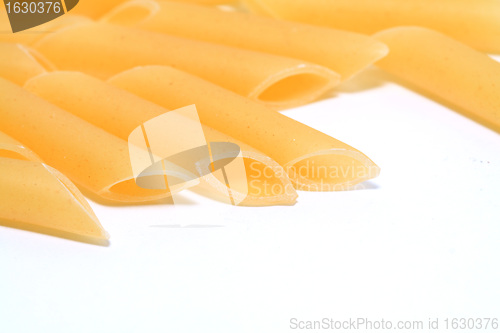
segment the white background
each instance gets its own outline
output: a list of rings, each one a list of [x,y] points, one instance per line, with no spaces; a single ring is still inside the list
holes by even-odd
[[[500,317],[500,135],[419,94],[387,81],[388,76],[373,68],[344,84],[335,97],[289,111],[285,114],[350,144],[370,156],[382,169],[381,177],[364,184],[364,190],[330,193],[300,193],[298,203],[291,207],[245,208],[228,206],[185,191],[181,205],[109,207],[90,202],[102,223],[112,237],[109,247],[96,246],[0,226],[0,333],[37,332],[231,332],[292,332],[289,319],[307,320],[365,318],[372,320],[423,320],[438,317],[443,328],[445,318],[466,317]]]

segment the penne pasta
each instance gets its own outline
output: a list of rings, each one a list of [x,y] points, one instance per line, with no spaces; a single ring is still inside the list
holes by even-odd
[[[439,97],[463,109],[466,114],[500,132],[500,64],[488,56],[442,34],[425,28],[417,27],[399,27],[380,32],[374,36],[389,45],[391,51],[388,57],[380,61],[377,65],[381,68],[400,77],[435,96]]]
[[[339,75],[324,67],[299,60],[182,38],[103,23],[95,23],[71,27],[47,36],[36,44],[36,48],[61,70],[77,70],[101,78],[107,78],[122,71],[141,65],[169,65],[191,73],[247,97],[279,109],[307,103],[319,98],[339,83]]]
[[[22,85],[31,77],[44,73],[48,70],[53,70],[53,66],[36,51],[28,47],[18,44],[4,43],[0,42],[0,76],[13,82],[19,85]]]
[[[388,48],[382,43],[370,37],[350,32],[285,21],[271,19],[246,13],[224,11],[204,6],[168,1],[138,0],[124,3],[116,8],[102,19],[107,22],[168,34],[262,52],[288,57],[300,59],[326,67],[340,74],[343,81],[351,76],[369,66],[388,53]]]
[[[11,137],[0,131],[0,157],[17,159],[22,160],[26,160],[38,162],[42,162],[40,158],[34,153],[29,149],[25,147],[19,142]]]
[[[81,236],[102,239],[107,239],[108,235],[102,227],[87,201],[75,186],[64,176],[56,170],[42,163],[38,156],[14,139],[1,132],[0,134],[0,224],[25,229],[28,225],[34,227],[34,231],[57,230]]]
[[[76,14],[90,17],[94,19],[97,19],[115,7],[127,1],[128,0],[81,0],[78,4],[72,11],[73,14]]]
[[[163,190],[148,190],[138,187],[134,181],[129,159],[127,142],[116,137],[65,111],[12,83],[0,78],[0,130],[29,146],[47,163],[55,167],[66,175],[78,185],[101,198],[114,201],[125,202],[139,202],[155,200],[169,196],[170,192]]]
[[[16,33],[12,33],[9,19],[5,10],[0,5],[0,42],[18,43],[26,45],[30,45],[42,38],[58,30],[74,25],[92,22],[92,20],[84,16],[71,14],[66,14],[53,20],[38,26],[22,31]]]
[[[108,12],[114,8],[128,1],[128,0],[84,0],[85,1],[80,1],[78,5],[73,9],[72,13],[88,16],[97,19],[101,17]],[[175,1],[193,3],[205,5],[218,5],[232,3],[237,1],[235,0],[177,0]]]
[[[425,27],[436,30],[448,35],[484,52],[500,53],[500,1],[494,0],[369,0],[242,0],[253,11],[278,18],[369,34],[397,26],[408,26],[412,25]]]
[[[166,109],[118,88],[82,73],[74,72],[54,72],[31,79],[24,87],[31,92],[122,139],[127,140],[130,134],[136,128],[147,121],[166,113]],[[256,206],[286,204],[291,204],[295,202],[297,195],[283,169],[274,161],[257,150],[245,144],[207,126],[203,126],[203,130],[207,142],[231,142],[240,146],[243,156],[248,184],[248,192],[244,201],[240,205]],[[202,191],[207,195],[220,199],[226,189],[222,188],[219,180],[213,175],[208,175],[202,179]],[[175,133],[171,138],[167,137],[162,141],[164,145],[182,145],[182,134]],[[193,136],[186,127],[179,125],[187,136]]]
[[[51,231],[60,231],[81,236],[100,239],[109,239],[108,235],[101,225],[88,203],[75,186],[63,175],[47,165],[37,162],[0,157],[0,207],[0,223],[9,226],[24,229],[28,226],[34,227],[34,231],[40,232]]]
[[[148,66],[127,71],[109,79],[110,83],[166,108],[175,109],[183,105],[196,104],[201,122],[255,148],[269,156],[282,165],[297,189],[321,191],[346,189],[360,182],[376,177],[380,170],[372,161],[359,151],[329,136],[276,112],[272,112],[260,105],[192,75],[164,66]]]

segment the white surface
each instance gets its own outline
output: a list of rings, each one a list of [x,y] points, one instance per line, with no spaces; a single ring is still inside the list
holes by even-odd
[[[107,207],[92,203],[93,208],[112,237],[110,247],[95,246],[9,228],[0,227],[0,333],[21,332],[231,332],[292,332],[289,319],[320,320],[325,317],[343,320],[360,317],[376,320],[426,320],[430,317],[500,317],[500,135],[465,118],[449,109],[395,84],[383,83],[377,70],[372,69],[350,82],[336,97],[284,113],[352,145],[370,156],[382,169],[381,177],[365,185],[365,190],[331,193],[300,193],[299,202],[292,207],[246,208],[228,206],[185,192],[185,204],[174,206]],[[195,228],[175,226],[197,225],[200,221],[213,227]]]

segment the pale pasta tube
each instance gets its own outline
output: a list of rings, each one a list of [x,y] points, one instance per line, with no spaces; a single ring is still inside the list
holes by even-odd
[[[380,170],[372,161],[359,151],[327,135],[276,112],[270,112],[267,108],[194,76],[165,66],[148,66],[129,70],[112,78],[108,81],[116,86],[130,91],[161,106],[172,109],[185,105],[196,104],[201,122],[208,126],[221,131],[257,149],[272,158],[284,167],[293,183],[300,189],[322,191],[344,189],[377,176]]]
[[[37,162],[0,157],[0,207],[0,217],[2,224],[23,229],[30,225],[33,231],[41,232],[50,231],[60,231],[81,236],[100,239],[110,238],[103,228],[86,200],[74,185],[63,175],[54,169],[44,164]]]
[[[21,43],[19,44],[30,45],[49,34],[60,29],[74,25],[92,22],[92,20],[84,16],[70,14],[66,14],[53,20],[38,26],[22,31],[16,33],[12,33],[8,17],[6,12],[0,5],[0,42]]]
[[[392,27],[413,25],[426,27],[437,30],[485,52],[500,53],[500,1],[496,0],[243,0],[247,5],[256,12],[283,19],[309,23],[330,27],[370,34]]]
[[[367,67],[388,53],[388,48],[382,43],[370,37],[355,33],[325,28],[304,24],[271,19],[255,15],[238,12],[228,12],[204,6],[167,1],[138,0],[126,3],[116,8],[102,19],[108,22],[169,34],[263,52],[304,60],[324,66],[340,74],[343,80],[347,79],[356,73]]]
[[[56,230],[81,236],[102,239],[107,239],[108,237],[88,203],[76,187],[64,176],[54,169],[42,163],[39,157],[16,140],[0,132],[0,224],[25,229],[30,225],[34,231]]]
[[[38,162],[42,162],[40,158],[34,153],[29,149],[24,146],[19,142],[11,137],[0,131],[0,157],[11,158],[23,160],[28,160]]]
[[[53,70],[53,66],[36,51],[26,46],[18,44],[4,43],[0,42],[0,76],[13,82],[19,85],[22,85],[31,77],[44,73],[48,70]]]
[[[284,108],[306,103],[314,100],[330,90],[339,83],[339,75],[324,67],[299,60],[214,44],[103,23],[96,23],[67,28],[45,37],[35,47],[61,70],[76,70],[102,78],[107,78],[124,70],[143,65],[169,65],[191,73],[247,97],[277,108]]]
[[[374,36],[389,45],[391,51],[389,56],[376,64],[381,68],[402,78],[435,96],[442,98],[463,109],[466,114],[500,132],[500,64],[488,56],[442,34],[425,28],[415,27],[399,27],[380,32]]]
[[[83,119],[125,140],[135,128],[147,121],[166,113],[166,109],[121,89],[84,74],[75,72],[52,72],[32,79],[26,85],[26,89]],[[231,142],[239,145],[243,155],[248,183],[248,192],[245,199],[240,205],[260,206],[265,205],[290,204],[294,203],[297,197],[296,193],[283,169],[277,163],[254,148],[230,137],[207,126],[203,126],[203,131],[207,142]],[[224,189],[215,177],[209,175],[201,179],[205,194],[218,198],[223,194]]]
[[[99,18],[117,6],[128,1],[129,0],[81,0],[71,13],[79,14],[91,17],[95,19]],[[229,3],[236,2],[236,0],[177,0],[175,1],[194,3],[206,5],[216,5],[225,4]]]
[[[71,12],[75,14],[87,16],[95,19],[99,18],[106,13],[111,10],[115,7],[127,1],[128,0],[81,0],[78,4]]]
[[[116,137],[65,111],[10,82],[0,78],[0,130],[29,146],[48,164],[56,168],[62,172],[78,185],[90,192],[104,199],[123,202],[137,202],[148,201],[166,197],[171,194],[163,190],[148,190],[140,188],[134,182],[129,159],[127,142]]]

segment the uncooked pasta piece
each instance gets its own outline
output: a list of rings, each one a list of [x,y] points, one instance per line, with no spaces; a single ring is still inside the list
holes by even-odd
[[[84,15],[96,19],[100,18],[103,15],[111,10],[115,7],[127,1],[128,0],[81,0],[78,4],[72,11],[73,14]]]
[[[399,27],[380,32],[374,36],[389,45],[391,51],[388,57],[376,64],[381,68],[402,78],[435,96],[442,98],[462,108],[467,115],[495,129],[500,132],[500,64],[488,56],[442,34],[425,28],[415,27]]]
[[[25,147],[19,142],[11,137],[0,131],[0,157],[20,159],[21,160],[27,160],[39,162],[42,162],[40,158],[34,153],[29,149]]]
[[[182,3],[190,3],[204,5],[218,5],[229,4],[237,2],[239,0],[172,0],[174,1]]]
[[[270,112],[267,108],[194,76],[165,66],[148,66],[130,70],[113,77],[108,81],[118,87],[125,89],[166,108],[174,109],[184,105],[196,104],[201,122],[206,125],[220,131],[257,149],[270,157],[283,166],[294,184],[298,189],[324,191],[346,189],[360,182],[376,177],[380,170],[372,161],[359,151],[327,135],[276,112]]]
[[[127,140],[134,129],[149,120],[164,114],[168,110],[128,92],[84,74],[75,72],[55,72],[35,77],[26,84],[26,89],[83,119],[113,134],[122,139]],[[261,206],[266,205],[291,204],[295,202],[297,196],[295,191],[282,167],[270,158],[252,147],[230,137],[207,126],[203,126],[203,131],[207,142],[231,142],[240,146],[246,169],[248,184],[248,192],[244,201],[239,205]],[[204,193],[213,197],[220,198],[225,190],[218,179],[212,175],[208,175],[202,179],[201,185]]]
[[[237,144],[240,147],[245,167],[247,184],[246,197],[238,204],[241,206],[259,206],[282,205],[290,205],[296,202],[298,196],[284,168],[271,158],[253,147],[236,139],[216,130],[211,127],[204,125],[203,128],[207,142],[228,142]],[[224,199],[225,189],[219,185],[222,183],[214,175],[210,174],[202,178],[201,186],[195,188],[206,195],[220,200]]]
[[[2,157],[0,153],[0,224],[23,229],[28,229],[39,232],[46,232],[59,231],[80,236],[101,239],[109,239],[108,235],[99,222],[86,200],[76,187],[63,175],[53,168],[39,162]]]
[[[129,159],[127,142],[96,127],[8,81],[0,78],[0,130],[30,147],[35,152],[48,164],[56,168],[62,172],[78,185],[90,192],[104,199],[123,202],[137,202],[148,201],[166,197],[171,193],[163,190],[148,190],[138,187],[134,182]]]
[[[61,70],[76,70],[102,78],[107,78],[124,70],[143,65],[169,65],[191,73],[247,97],[277,108],[284,108],[311,102],[324,94],[339,83],[339,75],[324,67],[299,60],[215,44],[103,23],[96,23],[67,28],[45,37],[35,47]]]
[[[12,33],[8,17],[5,10],[0,6],[0,42],[20,43],[26,45],[30,45],[49,34],[57,30],[73,25],[84,23],[92,22],[92,20],[84,16],[70,14],[66,14],[53,20],[33,28],[15,33]]]
[[[79,14],[91,17],[95,19],[99,18],[117,6],[128,1],[129,0],[81,0],[71,13]],[[175,1],[194,3],[206,5],[216,5],[232,3],[238,0],[177,0]]]
[[[44,164],[37,155],[17,141],[4,133],[0,131],[0,193],[0,224],[16,227],[24,228],[28,225],[35,227],[34,231],[43,231],[43,229],[56,230],[89,237],[104,239],[108,238],[107,234],[99,223],[94,213],[81,193],[68,179],[56,170]]]
[[[271,19],[255,15],[237,12],[228,12],[204,6],[167,1],[138,0],[125,3],[115,9],[102,19],[108,22],[135,27],[147,30],[169,34],[263,52],[294,58],[301,59],[324,66],[340,74],[344,80],[370,65],[387,54],[388,49],[385,45],[370,37],[355,33],[284,21]]]
[[[22,85],[31,77],[44,73],[48,70],[53,70],[53,66],[36,51],[26,46],[18,44],[4,43],[0,42],[0,76],[13,82],[19,85]]]
[[[415,25],[434,29],[446,34],[485,52],[500,53],[500,1],[496,0],[355,0],[244,0],[248,7],[259,13],[287,20],[303,22],[364,33],[371,34],[390,27]]]

